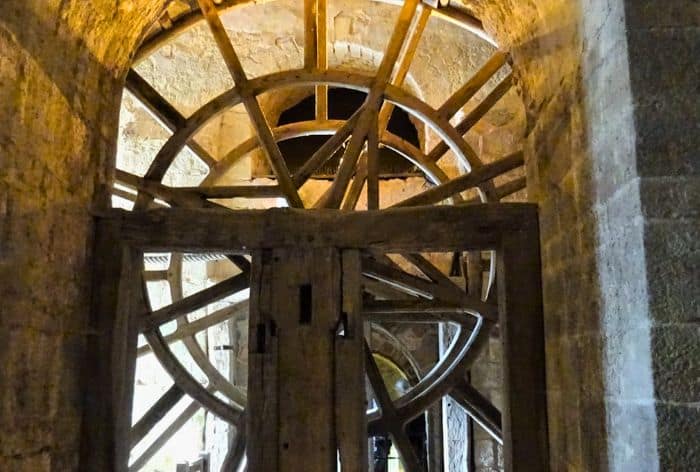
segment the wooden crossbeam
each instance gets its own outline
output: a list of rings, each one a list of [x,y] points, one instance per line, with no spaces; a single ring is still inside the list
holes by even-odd
[[[148,251],[211,252],[226,253],[247,253],[255,249],[278,247],[315,247],[332,246],[348,248],[370,249],[387,252],[443,251],[477,249],[491,250],[497,247],[504,232],[537,224],[537,206],[524,203],[501,203],[454,207],[448,206],[403,208],[364,212],[318,211],[311,212],[296,209],[240,210],[234,213],[215,209],[188,209],[176,208],[129,212],[117,209],[106,211],[101,218],[102,224],[113,224],[117,233],[126,242]],[[421,231],[415,231],[416,225],[420,225]]]

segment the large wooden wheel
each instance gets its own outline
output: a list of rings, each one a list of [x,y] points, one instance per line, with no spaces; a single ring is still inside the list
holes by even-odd
[[[128,89],[174,131],[142,177],[117,169],[115,194],[133,200],[135,211],[160,206],[193,208],[226,207],[226,199],[282,199],[288,206],[313,211],[321,209],[355,210],[366,187],[366,209],[380,210],[381,175],[378,160],[380,146],[389,148],[417,167],[431,187],[392,206],[459,205],[495,202],[525,187],[524,178],[517,178],[497,187],[493,180],[523,165],[521,151],[485,165],[463,137],[511,87],[512,78],[509,74],[469,113],[455,125],[450,121],[476,93],[506,65],[508,54],[498,51],[475,75],[438,108],[432,107],[401,88],[429,17],[445,13],[414,0],[405,1],[376,75],[368,76],[327,68],[325,0],[305,0],[306,42],[304,52],[304,68],[248,79],[211,0],[198,0],[202,16],[208,24],[235,84],[185,119],[133,70],[127,80]],[[369,435],[389,433],[408,471],[423,470],[403,427],[444,396],[449,395],[496,439],[502,442],[499,411],[464,380],[466,371],[476,359],[497,320],[493,291],[496,258],[476,253],[457,254],[461,283],[439,268],[434,258],[424,254],[365,254],[361,262],[367,295],[363,313],[366,323],[450,323],[456,327],[452,343],[434,368],[403,396],[392,401],[369,349],[366,373],[379,408],[369,412]],[[216,258],[228,258],[236,268],[231,278],[189,296],[182,294],[182,264],[187,255],[173,252],[166,270],[144,271],[144,281],[167,280],[172,296],[172,304],[149,312],[140,330],[149,343],[139,348],[141,354],[151,350],[174,380],[174,384],[132,428],[131,445],[138,443],[186,394],[194,401],[141,456],[133,461],[129,468],[139,470],[175,429],[202,407],[235,426],[237,433],[222,470],[234,470],[244,461],[245,443],[244,424],[246,392],[235,386],[218,371],[194,335],[235,316],[247,316],[247,300],[238,301],[192,322],[187,314],[248,289],[250,282],[250,262],[243,256],[212,255]],[[221,113],[241,103],[246,109],[257,135],[238,146],[218,161],[194,141],[196,132]],[[271,127],[266,120],[257,97],[274,89],[314,86],[317,106],[316,120]],[[220,185],[219,180],[240,158],[261,149],[275,176],[275,185]],[[438,134],[442,140],[427,153],[386,130],[393,108],[397,106]],[[187,146],[209,167],[209,174],[198,187],[168,187],[161,182],[176,157]],[[308,135],[331,136],[295,173],[290,173],[278,142]],[[346,88],[366,92],[365,103],[347,120],[328,120],[328,87]],[[330,187],[316,201],[303,201],[298,190],[343,146],[345,150]],[[173,342],[182,342],[196,365],[206,377],[206,383],[200,383],[171,350]],[[458,163],[464,174],[451,178],[443,168],[443,157],[449,153]],[[160,327],[176,319],[176,331],[164,336]],[[124,186],[137,192],[124,192]]]

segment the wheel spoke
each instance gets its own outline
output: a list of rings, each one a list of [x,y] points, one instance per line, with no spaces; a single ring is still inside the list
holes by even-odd
[[[494,439],[503,446],[502,422],[501,414],[497,408],[486,398],[472,386],[462,379],[455,384],[449,395],[461,406],[462,406],[469,416],[476,422]]]
[[[186,408],[153,442],[129,467],[129,472],[139,472],[146,464],[170,439],[174,435],[196,414],[201,407],[195,400],[189,404]]]
[[[455,304],[408,300],[377,300],[368,302],[363,305],[363,313],[371,322],[414,323],[426,323],[430,324],[448,322],[460,324],[468,329],[473,329],[476,324],[476,318],[467,313],[463,307]]]
[[[365,357],[366,373],[381,412],[381,421],[383,429],[390,434],[399,452],[402,461],[408,472],[418,472],[424,470],[405,432],[403,421],[398,415],[388,392],[386,386],[369,346],[365,343]]]
[[[164,393],[138,421],[131,429],[129,437],[130,445],[132,447],[139,443],[158,422],[163,419],[168,412],[184,397],[184,391],[175,383]]]
[[[438,113],[446,119],[450,119],[479,91],[505,64],[508,58],[508,54],[498,50],[475,75],[450,97],[445,102],[438,110]]]
[[[201,9],[223,58],[238,90],[240,90],[243,97],[243,102],[260,141],[264,153],[278,181],[279,186],[286,198],[289,205],[298,208],[303,208],[303,203],[292,181],[291,176],[281,152],[276,142],[256,97],[247,93],[248,81],[240,61],[227,34],[212,0],[198,0]]]
[[[294,185],[298,188],[302,186],[313,174],[317,169],[330,159],[342,144],[345,143],[352,133],[360,118],[363,113],[364,107],[362,107],[354,113],[341,128],[312,155],[297,172],[293,178]]]
[[[173,132],[184,127],[187,121],[185,117],[144,79],[133,69],[130,69],[127,75],[126,82],[126,88],[153,114],[156,119]],[[213,167],[217,161],[211,154],[193,139],[189,139],[185,145],[209,168]]]
[[[196,334],[229,319],[233,319],[247,315],[248,311],[248,301],[242,301],[235,304],[216,311],[204,317],[191,322],[185,325],[178,326],[174,332],[164,337],[165,342],[169,344],[174,342]],[[147,354],[151,351],[150,345],[147,344],[138,348],[137,352],[137,356],[141,356]]]
[[[367,210],[375,210],[379,209],[379,137],[378,122],[376,120],[372,125],[368,136],[366,165],[367,169]]]
[[[422,5],[421,10],[419,15],[412,24],[408,34],[408,40],[402,51],[401,56],[398,62],[398,66],[391,83],[397,86],[402,86],[409,71],[421,38],[430,18],[432,9]],[[388,123],[394,108],[394,104],[386,103],[382,107],[378,119],[380,135],[387,129]]]
[[[456,127],[456,131],[461,135],[466,134],[509,90],[512,86],[512,74],[510,74],[500,82],[488,96],[467,115]],[[437,162],[449,149],[448,145],[444,142],[440,142],[428,153],[428,159],[432,162]]]
[[[153,331],[158,329],[161,325],[204,307],[219,300],[248,288],[250,283],[250,278],[248,273],[242,273],[203,290],[150,313],[145,316],[142,321],[142,331]]]
[[[465,310],[476,313],[488,319],[497,320],[497,307],[482,301],[478,298],[468,295],[450,282],[452,287],[441,285],[407,273],[401,270],[366,257],[363,261],[363,275],[380,281],[404,291],[429,300],[438,300],[458,305]]]
[[[477,187],[494,178],[500,175],[523,165],[524,163],[523,152],[519,151],[513,154],[487,165],[482,166],[469,173],[456,178],[445,183],[431,188],[421,193],[397,203],[392,207],[402,207],[426,205],[438,203],[468,189]]]
[[[384,92],[400,53],[419,3],[419,0],[406,0],[400,12],[398,21],[385,52],[373,84],[370,90],[366,101],[365,108],[349,143],[330,189],[316,205],[325,208],[338,208],[342,202],[350,180],[356,169],[356,165],[361,151],[371,127],[376,121],[376,116],[383,99]]]

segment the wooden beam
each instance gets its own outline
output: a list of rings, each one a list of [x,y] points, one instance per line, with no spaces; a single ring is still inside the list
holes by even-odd
[[[526,177],[520,177],[495,188],[495,194],[498,200],[502,199],[526,188],[527,184]],[[481,204],[482,202],[481,198],[476,197],[474,198],[457,203],[457,205],[466,205]]]
[[[89,355],[84,374],[90,379],[86,389],[87,401],[82,430],[81,466],[87,470],[100,470],[122,472],[127,470],[130,450],[129,431],[130,431],[136,357],[138,313],[143,296],[143,256],[140,250],[122,245],[112,226],[108,224],[97,227],[94,252],[100,255],[96,260],[94,271],[93,301],[91,305],[90,328],[93,335],[89,337],[88,351]]]
[[[264,153],[278,180],[278,184],[285,196],[289,205],[298,208],[303,208],[304,205],[292,181],[290,173],[285,161],[259,104],[256,97],[247,92],[248,81],[239,59],[232,45],[212,0],[198,0],[200,7],[213,35],[218,47],[237,88],[241,91],[244,106],[257,133]]]
[[[311,71],[318,67],[318,0],[304,0],[304,69]]]
[[[407,273],[401,270],[371,259],[365,258],[363,262],[363,275],[372,277],[398,287],[403,287],[431,300],[439,300],[458,305],[466,311],[471,311],[491,320],[497,320],[496,307],[482,301],[477,297],[473,297],[460,290],[450,282],[453,287],[446,287]]]
[[[202,318],[200,318],[185,325],[178,326],[174,332],[164,337],[165,342],[169,344],[189,336],[192,336],[199,332],[221,323],[227,320],[243,316],[247,314],[249,305],[247,301],[243,301],[218,310]],[[149,343],[139,347],[137,351],[137,356],[142,356],[151,352],[151,348]]]
[[[327,8],[327,0],[316,0],[317,4],[316,9],[316,16],[317,34],[316,38],[317,48],[317,62],[316,67],[320,70],[326,70],[328,67],[328,31]],[[316,106],[316,121],[324,121],[328,120],[328,86],[324,84],[315,86]]]
[[[172,132],[184,127],[187,123],[186,118],[169,102],[133,69],[130,69],[127,75],[126,82],[126,89],[142,103],[153,116]],[[185,144],[202,162],[210,168],[214,166],[217,162],[215,158],[204,148],[193,139],[189,139]]]
[[[195,400],[187,406],[183,412],[179,414],[140,456],[136,458],[129,468],[129,472],[139,472],[147,463],[184,425],[188,421],[198,412],[201,407]]]
[[[529,472],[549,470],[545,365],[544,327],[538,227],[534,227],[504,234],[503,245],[498,254],[498,293],[503,361],[504,406],[502,411],[503,417],[504,455],[505,469]]]
[[[248,273],[242,273],[217,284],[207,288],[152,312],[144,315],[141,321],[141,330],[146,331],[156,330],[163,324],[197,310],[233,294],[242,291],[249,287],[250,280]]]
[[[382,429],[390,434],[395,446],[399,452],[400,457],[405,469],[409,472],[421,472],[425,470],[407,436],[405,430],[405,424],[402,418],[398,415],[387,389],[376,362],[368,345],[365,346],[365,357],[366,373],[379,408],[382,414],[381,419]]]
[[[189,187],[181,187],[177,188],[178,191],[191,193],[198,195],[204,199],[220,199],[243,198],[271,198],[284,197],[283,193],[278,185],[237,185],[235,186],[211,186]]]
[[[445,103],[438,109],[438,113],[446,119],[451,119],[500,69],[507,62],[508,54],[502,51],[497,51],[475,75],[467,81],[464,85],[445,101]]]
[[[377,120],[371,126],[368,136],[367,147],[367,210],[375,210],[379,209],[379,133]]]
[[[346,123],[309,158],[295,174],[292,179],[297,188],[301,187],[321,165],[328,161],[343,143],[345,143],[352,133],[356,126],[364,108],[360,108],[348,119]]]
[[[420,14],[414,20],[408,33],[408,38],[399,58],[397,67],[391,81],[395,86],[402,86],[409,71],[423,33],[427,25],[431,15],[432,9],[424,7],[426,5],[420,5]],[[386,103],[381,108],[378,120],[380,137],[387,128],[388,123],[394,108],[394,104]]]
[[[512,74],[510,74],[505,78],[491,91],[487,97],[474,108],[456,127],[456,131],[461,135],[465,134],[505,95],[512,87]],[[449,149],[448,145],[444,142],[440,142],[428,153],[428,159],[434,162],[438,161]]]
[[[502,423],[500,411],[494,407],[492,403],[472,386],[462,379],[453,387],[449,395],[456,401],[479,426],[501,445],[503,445]]]
[[[364,325],[362,307],[361,258],[358,250],[348,250],[341,253],[342,285],[342,311],[344,318],[340,319],[342,332],[335,337],[335,371],[334,375],[335,389],[335,430],[339,459],[342,470],[364,472],[368,469],[366,406],[364,341]],[[354,388],[347,388],[350,384]]]
[[[129,441],[132,448],[140,442],[145,437],[148,432],[152,430],[159,421],[163,419],[168,412],[184,397],[184,392],[177,384],[173,384],[149,409],[132,427],[130,433]]]
[[[427,205],[438,203],[468,189],[477,187],[482,184],[498,176],[523,165],[524,163],[524,156],[520,151],[513,154],[473,170],[470,173],[462,175],[445,183],[431,188],[421,193],[397,203],[392,207],[403,207]]]
[[[204,209],[199,210],[174,208],[132,212],[115,209],[105,212],[100,224],[113,224],[116,231],[124,241],[148,251],[211,252],[228,253],[235,252],[248,253],[252,250],[276,247],[323,247],[366,248],[387,252],[441,251],[478,249],[492,249],[498,246],[502,235],[506,232],[536,224],[537,210],[535,205],[520,203],[502,203],[452,207],[448,206],[405,208],[363,212],[321,211],[310,212],[296,209],[242,210],[235,212]],[[418,223],[422,231],[414,231]]]
[[[325,208],[339,208],[344,198],[350,180],[356,169],[356,164],[370,128],[376,120],[376,115],[382,102],[384,92],[400,53],[420,0],[406,0],[399,14],[399,18],[383,57],[365,103],[364,109],[347,147],[333,183],[327,193],[317,202],[316,207]]]

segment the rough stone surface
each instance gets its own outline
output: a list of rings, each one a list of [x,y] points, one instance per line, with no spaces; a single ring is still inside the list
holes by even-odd
[[[691,344],[697,337],[697,279],[695,239],[686,239],[698,230],[698,99],[697,88],[698,2],[687,0],[660,3],[649,0],[501,0],[459,0],[462,7],[476,13],[504,47],[512,49],[519,90],[525,102],[528,121],[528,195],[541,206],[552,470],[691,470],[698,461],[698,354]],[[83,385],[80,370],[87,336],[91,220],[88,210],[97,183],[104,183],[115,153],[120,83],[138,41],[163,4],[160,0],[5,1],[0,8],[0,261],[1,334],[0,350],[0,469],[33,471],[77,469]],[[354,20],[339,16],[338,27],[352,30]]]

